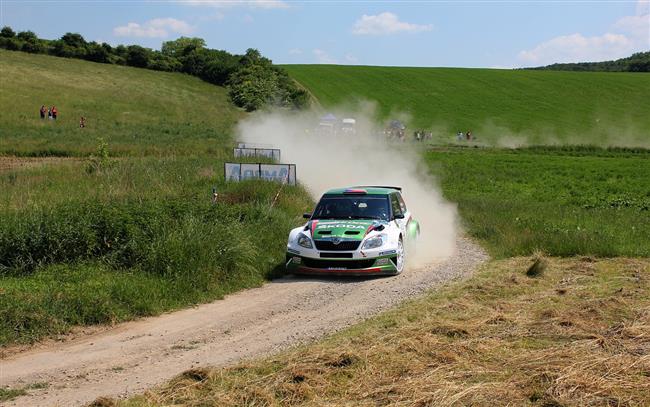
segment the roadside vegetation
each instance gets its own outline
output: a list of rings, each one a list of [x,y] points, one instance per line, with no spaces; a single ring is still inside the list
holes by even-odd
[[[650,146],[650,117],[647,113],[647,96],[650,92],[650,73],[565,72],[522,70],[353,66],[320,65],[285,65],[291,76],[308,89],[325,109],[344,106],[357,100],[375,101],[379,120],[402,119],[408,124],[407,138],[412,140],[412,132],[419,129],[432,130],[435,143],[451,144],[456,133],[470,130],[480,143],[507,147],[523,145],[575,144],[607,146]]]
[[[357,405],[519,405],[544,406],[593,405],[641,406],[650,404],[650,337],[650,261],[638,259],[597,260],[590,257],[544,260],[547,264],[543,272],[531,278],[525,274],[531,260],[522,257],[490,262],[470,280],[455,284],[316,343],[266,358],[222,369],[196,369],[185,372],[165,386],[116,404],[131,407],[167,405],[203,406],[208,405],[288,406]]]
[[[223,182],[223,163],[232,156],[232,127],[241,114],[228,101],[226,90],[182,74],[164,73],[43,56],[1,51],[3,109],[0,120],[0,166],[0,346],[37,341],[43,337],[64,334],[76,325],[109,324],[217,299],[230,292],[264,283],[283,262],[286,233],[300,221],[299,215],[311,205],[308,195],[300,188],[262,182],[227,184]],[[61,113],[57,121],[38,118],[40,104],[55,104]],[[21,157],[55,156],[38,165],[31,157],[27,166],[21,166]],[[87,128],[78,128],[79,115],[87,116]],[[218,192],[217,204],[212,204],[212,188]]]
[[[592,255],[602,257],[628,256],[650,257],[650,179],[642,174],[650,174],[650,150],[609,149],[569,147],[539,148],[512,150],[494,149],[435,149],[426,153],[426,159],[434,174],[438,175],[443,192],[449,200],[458,204],[463,225],[470,235],[480,240],[493,256],[499,258],[532,254],[536,250],[542,250],[554,256]]]

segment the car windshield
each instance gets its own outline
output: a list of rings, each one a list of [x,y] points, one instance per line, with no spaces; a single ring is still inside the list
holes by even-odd
[[[380,195],[376,196],[370,195],[353,196],[347,195],[343,196],[329,195],[325,195],[319,202],[311,219],[364,219],[389,220],[389,204],[387,196]]]

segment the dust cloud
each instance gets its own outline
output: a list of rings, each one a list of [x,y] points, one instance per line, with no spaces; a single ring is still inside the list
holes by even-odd
[[[356,119],[356,134],[325,134],[317,130],[321,113],[313,112],[269,112],[256,114],[238,124],[238,139],[243,142],[270,145],[281,149],[282,163],[296,164],[298,180],[317,201],[326,190],[331,188],[361,185],[381,185],[402,186],[406,205],[420,223],[421,231],[416,250],[409,258],[410,265],[419,266],[448,257],[454,253],[458,228],[456,207],[443,199],[420,154],[406,143],[390,141],[382,134],[383,126],[375,121],[373,104],[365,103],[352,110],[333,112],[339,120],[347,117]]]

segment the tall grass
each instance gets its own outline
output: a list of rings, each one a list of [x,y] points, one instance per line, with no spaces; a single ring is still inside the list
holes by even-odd
[[[306,193],[299,187],[284,186],[276,203],[271,205],[280,188],[279,184],[257,181],[229,184],[223,181],[222,163],[210,157],[137,158],[119,159],[100,171],[87,172],[85,161],[76,161],[0,174],[0,185],[6,193],[0,203],[0,291],[0,344],[34,341],[46,336],[65,332],[74,325],[117,322],[142,315],[153,315],[166,310],[219,298],[227,293],[259,284],[276,274],[282,264],[287,232],[301,220],[298,215],[308,209],[311,203]],[[219,195],[216,205],[211,202],[212,187]]]

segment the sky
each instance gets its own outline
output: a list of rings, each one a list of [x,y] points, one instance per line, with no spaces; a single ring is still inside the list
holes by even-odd
[[[209,48],[223,49],[233,53],[242,53],[249,48],[256,48],[277,64],[322,64],[510,68],[545,65],[550,63],[610,60],[628,56],[635,52],[650,50],[650,0],[534,1],[512,0],[492,1],[470,0],[443,1],[427,0],[386,1],[378,0],[355,1],[339,0],[170,0],[166,1],[130,0],[0,0],[0,25],[12,27],[15,31],[32,30],[42,38],[55,39],[67,32],[79,32],[86,40],[119,44],[136,44],[160,50],[162,42],[185,36],[204,38]]]

